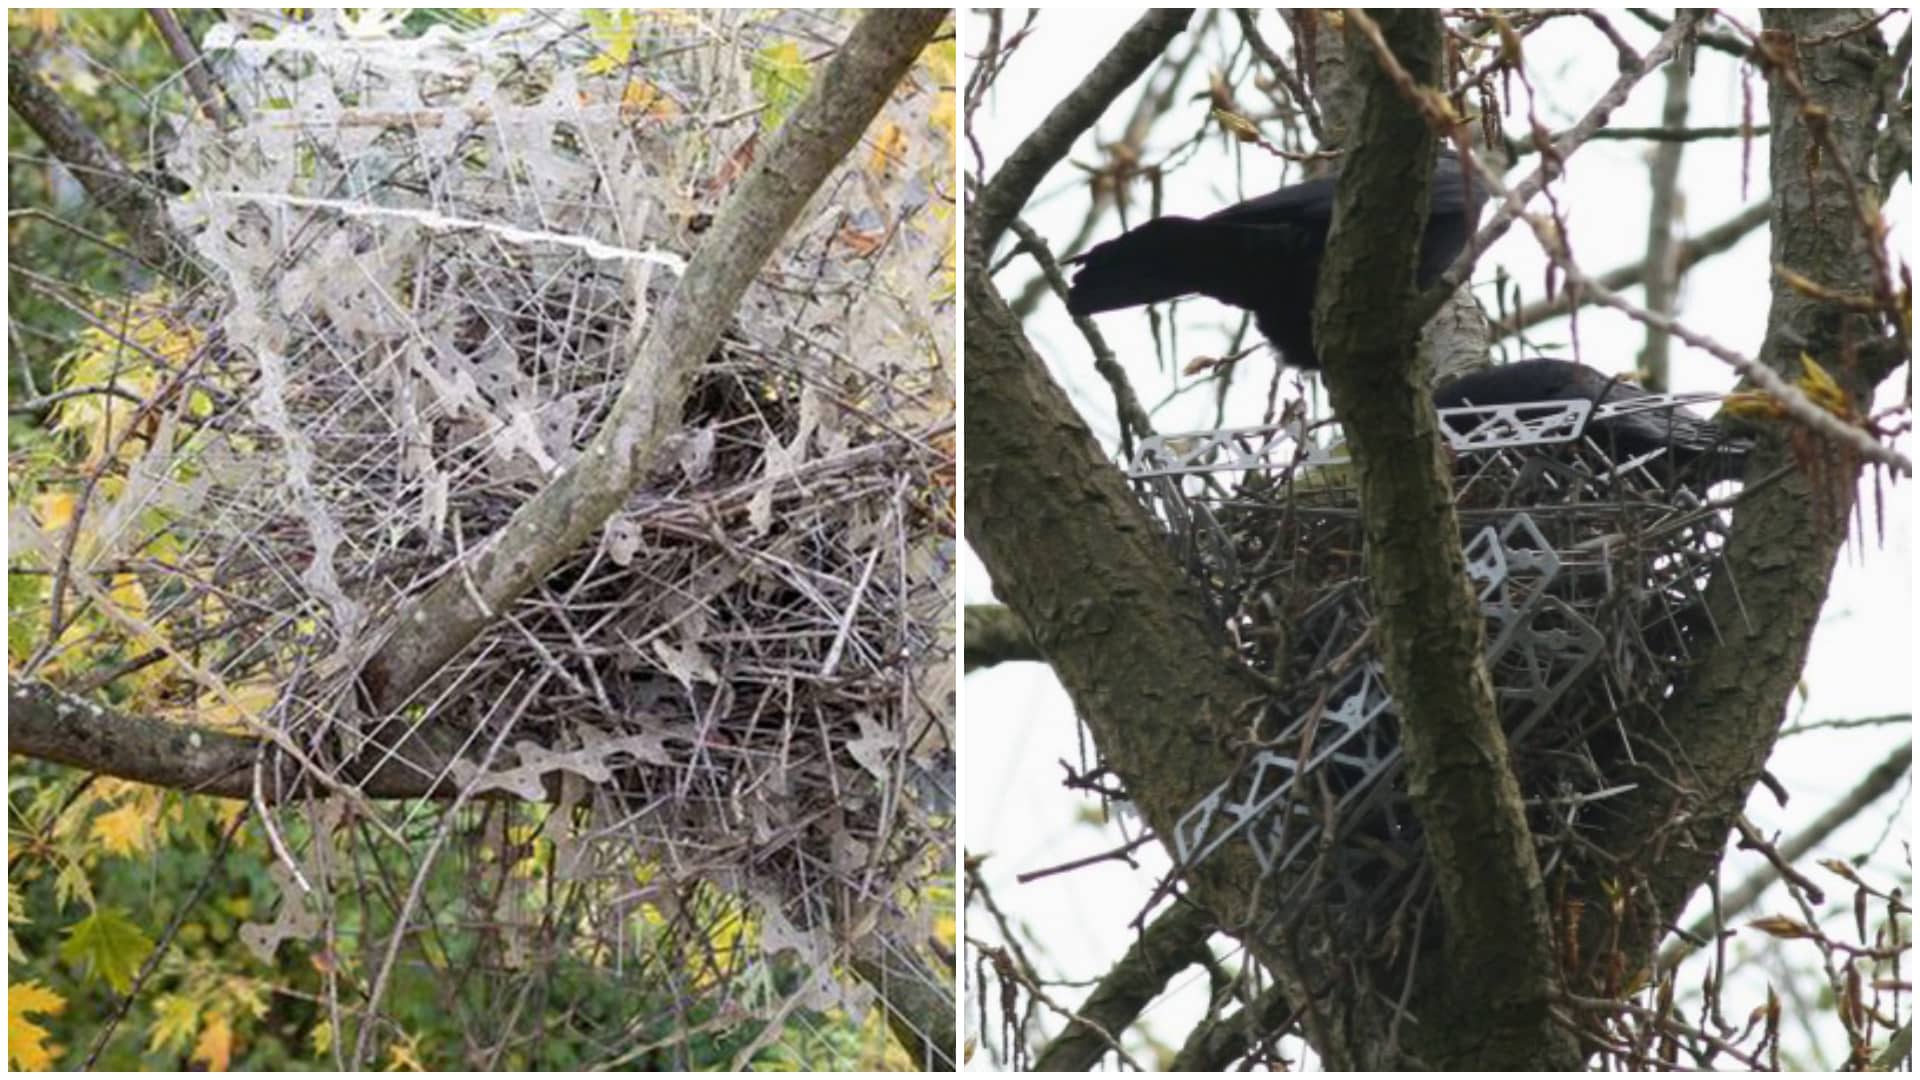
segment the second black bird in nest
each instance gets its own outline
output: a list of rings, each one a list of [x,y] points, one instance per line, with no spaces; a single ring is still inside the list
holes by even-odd
[[[1259,330],[1291,365],[1309,370],[1320,367],[1311,332],[1316,286],[1332,218],[1337,178],[1328,176],[1289,186],[1198,219],[1170,215],[1159,217],[1095,247],[1071,261],[1079,266],[1067,297],[1069,310],[1079,316],[1199,294],[1252,312]],[[1443,157],[1435,164],[1428,221],[1419,252],[1416,279],[1422,289],[1437,279],[1470,240],[1488,191],[1482,183],[1467,184],[1457,158]]]
[[[1652,408],[1594,420],[1586,433],[1617,462],[1665,449],[1675,473],[1688,480],[1712,483],[1741,477],[1751,440],[1731,434],[1715,421],[1701,418],[1678,406]],[[1588,400],[1596,406],[1634,402],[1656,396],[1645,389],[1581,364],[1552,358],[1534,358],[1475,371],[1448,382],[1433,394],[1434,407],[1517,405],[1533,402]]]

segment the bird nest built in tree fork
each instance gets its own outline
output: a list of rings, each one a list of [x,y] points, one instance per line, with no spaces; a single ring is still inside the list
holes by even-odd
[[[285,889],[274,921],[248,928],[256,949],[321,937],[371,982],[390,941],[462,962],[435,986],[452,1002],[465,979],[549,979],[556,964],[643,980],[657,1013],[614,1017],[640,1043],[687,1022],[686,1002],[721,997],[740,1021],[856,1002],[866,994],[831,977],[849,944],[886,926],[908,943],[926,940],[928,883],[951,868],[947,812],[924,788],[944,771],[952,708],[951,337],[947,146],[930,120],[936,87],[895,94],[861,147],[842,164],[761,275],[696,381],[661,464],[602,531],[395,710],[372,710],[356,673],[397,634],[388,615],[451,572],[583,449],[607,416],[656,309],[761,137],[806,89],[799,51],[845,36],[833,15],[780,13],[526,14],[467,32],[333,25],[223,25],[207,38],[209,66],[231,102],[221,121],[181,117],[167,164],[189,189],[169,209],[216,285],[159,317],[203,346],[159,373],[173,395],[109,513],[128,527],[118,549],[163,532],[176,556],[141,565],[152,631],[226,688],[176,681],[172,706],[244,701],[282,737],[262,751],[261,788],[300,795],[272,811]],[[369,765],[438,782],[437,813],[387,806],[373,828],[346,826],[366,804],[308,770],[361,772]]]
[[[1246,844],[1276,892],[1278,917],[1352,957],[1403,947],[1422,924],[1432,946],[1441,928],[1420,831],[1405,788],[1396,710],[1374,643],[1359,510],[1344,449],[1301,421],[1264,427],[1155,437],[1143,443],[1130,474],[1186,569],[1203,586],[1225,635],[1244,663],[1280,688],[1264,705],[1240,770],[1184,815],[1171,842],[1178,867],[1191,866],[1229,844]],[[1605,436],[1609,420],[1681,406],[1688,398],[1657,395],[1601,404],[1580,400],[1443,409],[1469,576],[1486,623],[1486,661],[1546,876],[1615,874],[1609,855],[1583,840],[1612,795],[1669,767],[1658,732],[1657,713],[1699,643],[1715,632],[1703,599],[1708,579],[1719,571],[1732,485],[1675,464],[1666,449],[1621,453]]]

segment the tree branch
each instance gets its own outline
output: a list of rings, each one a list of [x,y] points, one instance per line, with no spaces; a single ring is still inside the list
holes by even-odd
[[[1775,744],[1787,702],[1797,686],[1854,504],[1860,460],[1835,449],[1816,451],[1815,460],[1794,462],[1784,431],[1768,429],[1747,466],[1752,476],[1787,467],[1781,481],[1749,493],[1735,510],[1723,568],[1709,586],[1708,603],[1718,634],[1694,660],[1686,679],[1661,709],[1660,729],[1670,744],[1667,761],[1688,763],[1685,774],[1642,784],[1610,808],[1618,813],[1594,842],[1647,872],[1648,887],[1626,926],[1616,927],[1591,907],[1582,930],[1584,955],[1645,957],[1718,864],[1731,829]],[[1865,169],[1879,116],[1870,73],[1834,48],[1804,51],[1805,81],[1830,96],[1819,103],[1846,158],[1810,171],[1814,139],[1797,104],[1776,78],[1769,86],[1769,114],[1777,119],[1769,153],[1773,196],[1772,261],[1831,282],[1871,282],[1875,270],[1856,221],[1849,213],[1813,213],[1812,206],[1846,206],[1845,181],[1836,171]],[[1843,306],[1802,294],[1775,279],[1762,362],[1775,371],[1792,370],[1802,349],[1832,357],[1874,337],[1870,319]],[[1765,11],[1769,27],[1799,38],[1859,24],[1862,13],[1841,8]],[[1846,367],[1835,372],[1858,405],[1872,399],[1870,374]]]
[[[1912,769],[1912,742],[1909,740],[1877,764],[1856,787],[1831,806],[1804,829],[1778,846],[1778,854],[1783,861],[1790,864],[1797,861],[1893,789]],[[1717,910],[1700,918],[1689,928],[1687,936],[1694,940],[1708,939],[1718,932],[1721,924],[1753,905],[1782,876],[1771,862],[1757,870],[1721,898]],[[1675,940],[1662,952],[1660,965],[1664,970],[1677,965],[1690,950],[1683,942]]]
[[[185,792],[248,800],[253,794],[253,766],[264,745],[250,736],[189,725],[146,715],[118,711],[36,680],[8,680],[7,752]],[[444,775],[451,761],[417,761],[410,765],[393,756],[381,756],[377,765],[357,772],[349,765],[337,779],[357,786],[367,798],[400,799],[451,795],[450,784],[436,790],[435,778]],[[263,772],[263,796],[270,805],[306,793],[296,777],[283,786],[276,779],[276,769]]]
[[[1678,178],[1685,142],[1667,141],[1654,148],[1650,170],[1650,202],[1647,249],[1643,260],[1646,308],[1659,315],[1671,317],[1675,310],[1680,277],[1674,232],[1678,211]],[[1691,56],[1682,54],[1666,67],[1662,124],[1670,130],[1683,128],[1688,112],[1691,83]],[[1646,327],[1645,340],[1637,365],[1647,389],[1663,393],[1669,386],[1670,335],[1656,328]]]
[[[139,180],[38,73],[29,57],[9,49],[9,105],[108,214],[126,231],[129,245],[142,261],[162,273],[172,267],[180,253],[192,249],[174,230],[156,193]]]
[[[1768,223],[1773,209],[1768,202],[1760,202],[1748,207],[1730,219],[1678,244],[1673,263],[1676,273],[1681,274],[1706,258],[1725,252],[1759,227]],[[1576,307],[1590,306],[1594,301],[1589,292],[1562,289],[1553,299],[1526,305],[1508,319],[1493,324],[1494,335],[1503,338],[1570,312]],[[1618,292],[1645,282],[1646,260],[1638,260],[1598,275],[1594,280],[1607,289]]]
[[[1235,1062],[1244,1057],[1259,1040],[1272,1037],[1283,1029],[1293,1012],[1291,1004],[1278,987],[1271,987],[1262,993],[1248,1006],[1230,1015],[1202,1022],[1193,1029],[1169,1065],[1167,1071],[1177,1073],[1202,1073],[1225,1072]]]
[[[1192,9],[1156,9],[1141,17],[1074,90],[1062,100],[1008,158],[968,208],[969,248],[978,243],[982,257],[989,255],[1045,175],[1067,154],[1076,138],[1090,128],[1121,91],[1134,82],[1162,54],[1168,43],[1184,29],[1193,14]]]
[[[1217,925],[1211,915],[1188,903],[1180,902],[1156,918],[1094,988],[1072,1023],[1044,1049],[1032,1067],[1037,1072],[1085,1071],[1093,1067],[1107,1052],[1110,1044],[1101,1031],[1117,1035],[1133,1024],[1148,1004],[1163,991],[1173,976],[1198,961],[1200,952]]]
[[[1044,660],[1032,638],[1016,616],[1006,606],[995,604],[971,604],[965,606],[964,641],[964,671],[969,673],[979,668],[1008,662]]]
[[[1604,126],[1613,111],[1623,104],[1635,85],[1674,54],[1681,42],[1696,25],[1698,14],[1688,11],[1667,28],[1658,42],[1631,69],[1624,71],[1574,126],[1552,140],[1552,152],[1514,191],[1521,205],[1542,191],[1550,175],[1557,175],[1567,158]],[[1480,253],[1485,251],[1509,229],[1519,212],[1509,206],[1495,205],[1493,217],[1478,232],[1448,270],[1428,289],[1421,306],[1429,304],[1435,309],[1467,280]]]
[[[1367,574],[1376,613],[1376,636],[1400,720],[1409,789],[1436,875],[1446,922],[1447,966],[1476,973],[1453,983],[1451,995],[1423,994],[1415,1040],[1418,1054],[1434,1068],[1565,1069],[1579,1065],[1573,1042],[1551,1017],[1553,953],[1544,889],[1484,660],[1484,626],[1470,587],[1435,411],[1415,362],[1422,316],[1412,274],[1425,221],[1436,133],[1413,99],[1437,83],[1442,66],[1440,17],[1428,11],[1347,11],[1349,70],[1363,94],[1321,271],[1315,323],[1329,394],[1350,445],[1359,482]]]

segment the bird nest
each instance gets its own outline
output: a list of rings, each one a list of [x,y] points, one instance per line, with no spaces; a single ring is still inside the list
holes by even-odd
[[[614,520],[394,712],[370,712],[354,675],[387,640],[389,615],[456,567],[580,453],[609,413],[655,309],[756,147],[755,113],[800,96],[756,59],[843,29],[812,13],[758,19],[722,13],[620,17],[623,46],[649,63],[594,73],[606,29],[568,14],[527,14],[471,31],[400,38],[351,26],[221,27],[207,41],[233,108],[224,125],[185,117],[168,166],[191,189],[170,207],[219,287],[167,316],[202,345],[174,374],[179,398],[125,496],[164,518],[184,557],[147,591],[174,597],[153,625],[240,697],[272,704],[257,715],[323,770],[384,757],[482,809],[506,795],[561,804],[510,828],[493,808],[445,825],[475,864],[542,838],[558,878],[619,886],[582,926],[619,956],[642,945],[630,919],[705,921],[684,889],[703,882],[747,898],[767,952],[797,946],[833,997],[826,959],[850,912],[891,919],[948,861],[941,795],[952,709],[951,319],[929,292],[951,259],[944,152],[929,130],[930,91],[889,103],[887,155],[855,153],[750,290],[723,341],[697,374],[678,435]],[[337,789],[269,751],[268,788],[310,792],[322,818],[282,855],[285,877],[319,883],[368,865],[331,851]],[[457,905],[436,915],[501,923],[490,947],[524,959],[542,918],[499,907],[459,915]],[[249,939],[263,947],[316,930],[314,915],[293,898]]]
[[[1130,473],[1182,561],[1216,607],[1216,616],[1243,662],[1284,689],[1268,702],[1245,766],[1183,816],[1171,842],[1179,866],[1189,866],[1230,844],[1244,844],[1275,887],[1284,917],[1316,912],[1345,945],[1379,943],[1388,921],[1425,908],[1433,883],[1404,781],[1397,712],[1374,642],[1359,509],[1343,449],[1326,449],[1306,423],[1148,439]],[[1632,786],[1625,769],[1648,750],[1651,719],[1712,627],[1703,593],[1721,561],[1727,515],[1661,449],[1628,458],[1605,443],[1604,424],[1619,412],[1676,408],[1689,399],[1661,395],[1615,406],[1576,400],[1443,410],[1467,568],[1485,622],[1486,658],[1544,871],[1600,856],[1576,837],[1611,797]]]

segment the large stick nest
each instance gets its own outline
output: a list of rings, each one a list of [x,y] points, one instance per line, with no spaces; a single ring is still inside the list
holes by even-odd
[[[548,14],[408,39],[322,27],[221,28],[207,42],[233,107],[224,124],[184,117],[168,166],[190,189],[171,208],[218,285],[170,317],[204,343],[170,385],[178,397],[127,493],[165,520],[186,555],[147,590],[169,596],[153,627],[206,670],[192,699],[272,702],[260,715],[324,768],[392,753],[481,811],[437,826],[467,859],[497,858],[510,833],[489,795],[561,801],[542,827],[561,880],[603,879],[616,887],[588,919],[618,955],[644,945],[622,927],[639,911],[710,931],[711,906],[686,900],[696,882],[750,896],[768,950],[796,946],[823,973],[835,923],[900,911],[948,861],[939,789],[951,724],[951,312],[934,293],[951,273],[947,145],[930,122],[934,88],[899,94],[764,272],[698,378],[666,460],[609,525],[396,712],[371,716],[354,684],[359,665],[388,639],[387,615],[450,572],[579,452],[607,415],[657,306],[755,149],[763,113],[790,106],[808,69],[778,62],[844,36],[841,25],[801,11],[765,19],[709,12],[621,17],[613,29]],[[325,880],[364,872],[319,841],[288,846],[286,876]],[[505,923],[504,954],[523,956],[540,915],[497,906],[435,916]],[[292,899],[252,940],[267,947],[318,924]],[[267,753],[267,790],[299,786],[301,765]],[[315,828],[339,814],[332,784],[314,781]],[[598,71],[614,34],[629,61]],[[422,839],[412,816],[385,830]]]
[[[1191,574],[1204,584],[1221,626],[1246,665],[1283,688],[1264,704],[1247,765],[1184,817],[1173,847],[1186,866],[1232,843],[1245,843],[1276,886],[1284,919],[1316,928],[1306,939],[1347,957],[1357,978],[1374,961],[1438,930],[1433,878],[1405,788],[1397,714],[1374,641],[1358,502],[1344,454],[1300,424],[1152,439],[1133,468],[1138,489]],[[1661,748],[1657,712],[1700,645],[1716,632],[1703,599],[1708,581],[1722,566],[1727,501],[1710,502],[1701,482],[1671,467],[1663,451],[1628,460],[1573,427],[1551,438],[1508,432],[1493,440],[1460,437],[1485,410],[1462,409],[1448,430],[1455,454],[1454,484],[1469,574],[1484,616],[1490,673],[1544,871],[1550,876],[1616,874],[1622,868],[1587,839],[1610,797],[1647,778],[1678,773]]]

